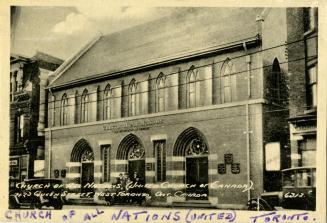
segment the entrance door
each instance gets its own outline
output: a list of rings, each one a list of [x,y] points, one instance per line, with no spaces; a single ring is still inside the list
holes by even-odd
[[[129,168],[128,172],[130,177],[134,177],[133,176],[134,171],[135,173],[136,171],[139,176],[141,180],[142,178],[144,182],[145,180],[145,160],[143,159],[139,160],[129,160]]]
[[[198,198],[191,196],[193,197],[186,197],[190,200],[199,199],[203,200],[208,199],[208,191],[208,187],[200,187],[201,184],[208,184],[208,158],[206,157],[187,157],[186,160],[186,183],[191,185],[195,185],[195,187],[188,188],[186,189],[186,193],[206,194],[207,196],[201,196]]]
[[[92,162],[82,162],[82,166],[81,181],[81,191],[82,193],[93,192],[94,190],[94,188],[85,187],[86,184],[89,183],[91,183],[90,184],[94,182],[94,163]]]

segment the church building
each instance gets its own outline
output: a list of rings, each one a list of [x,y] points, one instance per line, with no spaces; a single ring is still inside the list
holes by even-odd
[[[292,63],[287,56],[287,22],[286,9],[278,8],[267,9],[259,8],[183,8],[169,16],[114,33],[97,37],[61,65],[54,73],[55,79],[48,85],[48,126],[45,131],[45,169],[47,178],[60,178],[66,183],[75,186],[74,192],[100,192],[104,186],[113,184],[121,173],[132,176],[135,171],[146,184],[153,186],[149,189],[148,205],[175,206],[197,205],[239,209],[245,208],[249,198],[256,197],[263,192],[281,189],[280,170],[290,167],[289,133],[287,120],[289,116],[287,104],[288,63]],[[82,197],[78,195],[70,197],[70,202],[103,202],[101,196]],[[94,183],[95,188],[84,187],[89,183]]]

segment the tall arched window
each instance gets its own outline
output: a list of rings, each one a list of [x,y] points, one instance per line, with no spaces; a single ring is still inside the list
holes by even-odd
[[[60,125],[67,125],[68,121],[68,99],[67,94],[64,94],[62,97],[61,101],[60,114]]]
[[[275,58],[273,62],[271,76],[271,93],[272,91],[271,98],[272,96],[271,100],[277,102],[277,103],[280,102],[281,96],[280,94],[281,90],[281,70],[279,64],[279,62],[277,58]]]
[[[137,104],[136,99],[136,84],[135,79],[132,79],[129,85],[129,105],[128,109],[129,107],[129,116],[135,116],[136,114],[136,108]]]
[[[165,97],[165,77],[163,73],[160,73],[157,79],[156,84],[156,110],[157,112],[161,112],[165,111],[165,102],[166,104]]]
[[[89,121],[88,120],[88,110],[89,98],[88,91],[85,89],[82,95],[81,102],[81,123]]]
[[[190,108],[196,107],[197,87],[197,70],[194,69],[194,66],[192,66],[189,70],[187,76],[187,107]]]
[[[231,76],[233,72],[233,65],[230,59],[228,57],[223,64],[222,66],[221,73],[221,88],[222,92],[221,93],[222,103],[231,102],[231,90],[232,92],[231,85]]]
[[[105,89],[104,92],[104,119],[108,119],[112,117],[112,113],[113,107],[112,109],[113,103],[113,98],[112,89],[111,89],[109,84],[108,84]]]

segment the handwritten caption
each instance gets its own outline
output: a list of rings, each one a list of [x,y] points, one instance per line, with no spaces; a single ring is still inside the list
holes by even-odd
[[[183,222],[187,223],[204,222],[239,222],[237,218],[237,212],[233,210],[224,211],[220,210],[206,211],[190,209],[182,210],[173,210],[169,209],[159,212],[152,210],[146,210],[142,209],[138,210],[124,210],[126,209],[104,210],[101,208],[95,208],[91,210],[84,211],[69,209],[58,212],[50,210],[8,210],[4,213],[4,217],[8,220],[12,221],[33,220],[58,220],[58,217],[63,222],[90,222],[102,215],[104,215],[107,222],[162,222],[166,221],[173,222]],[[251,223],[274,222],[313,222],[317,220],[311,216],[309,212],[295,212],[289,213],[280,211],[278,212],[274,211],[269,213],[258,212],[254,216],[252,212],[247,222]]]

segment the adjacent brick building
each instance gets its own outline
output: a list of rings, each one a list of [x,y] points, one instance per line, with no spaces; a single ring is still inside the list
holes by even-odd
[[[10,58],[10,149],[10,170],[9,177],[11,182],[20,181],[26,179],[44,176],[44,129],[47,121],[46,112],[47,103],[46,102],[46,93],[45,89],[49,77],[49,73],[55,70],[63,61],[43,53],[39,52],[34,57],[30,58],[12,54]],[[35,169],[35,165],[42,169]]]
[[[291,42],[300,39],[302,40],[300,44],[294,45],[288,47],[288,54],[290,60],[297,57],[304,57],[305,59],[289,65],[290,81],[290,116],[289,120],[290,126],[290,138],[292,153],[292,167],[316,167],[316,157],[317,115],[317,98],[318,76],[318,8],[299,8],[297,9],[288,9],[288,20],[289,30],[288,41]]]

